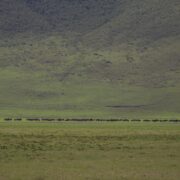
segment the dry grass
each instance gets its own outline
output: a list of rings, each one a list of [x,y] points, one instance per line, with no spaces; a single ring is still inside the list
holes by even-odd
[[[180,144],[180,128],[178,124],[165,124],[125,123],[71,123],[19,123],[1,123],[0,134],[0,180],[19,180],[23,179],[32,180],[57,180],[61,179],[65,180],[104,179],[104,180],[114,179],[141,180],[139,179],[168,180],[175,180],[180,178],[179,167],[180,169],[180,158],[179,154]]]

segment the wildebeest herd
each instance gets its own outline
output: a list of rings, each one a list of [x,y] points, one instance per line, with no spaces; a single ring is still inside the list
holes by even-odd
[[[26,120],[24,121],[35,122],[41,122],[45,121],[52,122],[71,121],[83,122],[94,121],[101,122],[105,121],[110,122],[119,122],[117,121],[122,122],[176,122],[174,123],[180,122],[180,119],[168,119],[170,120],[166,119],[102,119],[86,118],[81,118],[83,119],[79,118],[4,118],[4,121],[22,121]]]

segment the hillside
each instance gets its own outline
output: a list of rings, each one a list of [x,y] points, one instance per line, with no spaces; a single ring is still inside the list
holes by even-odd
[[[15,1],[7,0],[0,0],[0,7],[0,116],[4,117],[11,116],[36,117],[34,116],[73,117],[134,118],[179,118],[180,114],[180,103],[178,99],[180,98],[180,54],[179,50],[180,46],[180,25],[179,21],[180,13],[180,4],[178,0],[154,0],[150,1],[146,0],[78,0],[74,1],[70,0],[19,0]]]

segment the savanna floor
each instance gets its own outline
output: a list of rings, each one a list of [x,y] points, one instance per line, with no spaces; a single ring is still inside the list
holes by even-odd
[[[47,123],[18,122],[0,122],[0,180],[86,180],[84,179],[93,180],[180,180],[180,124],[172,123],[134,123],[112,122],[83,122],[79,123],[75,122]]]

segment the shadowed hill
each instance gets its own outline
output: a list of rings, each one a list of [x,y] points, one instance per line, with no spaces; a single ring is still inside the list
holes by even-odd
[[[10,0],[3,0],[0,2],[1,12],[0,10],[1,20],[0,28],[3,32],[7,33],[8,31],[13,32],[32,32],[30,31],[39,32],[47,32],[54,31],[63,32],[67,31],[84,32],[88,32],[95,29],[96,27],[100,26],[110,20],[116,13],[117,6],[120,2],[117,0],[110,0],[112,1],[104,0],[105,1],[97,0],[77,0],[75,1],[67,0],[18,0],[13,2]]]
[[[8,35],[13,35],[17,33],[32,32],[34,31],[35,32],[46,30],[47,32],[50,28],[48,23],[42,16],[35,13],[21,0],[14,1],[8,0],[1,0],[0,3],[0,34],[1,36],[5,34]]]
[[[146,0],[126,0],[128,1],[123,1],[119,7],[121,7],[117,15],[98,29],[90,33],[85,37],[89,37],[89,41],[90,40],[94,46],[94,42],[98,40],[92,37],[97,37],[101,44],[108,46],[112,44],[118,45],[123,42],[128,43],[130,40],[131,42],[135,41],[142,41],[145,43],[157,41],[166,38],[171,37],[175,37],[179,35],[180,27],[179,19],[180,15],[179,7],[180,9],[180,3],[176,0],[171,1],[167,0],[154,0],[150,1]]]
[[[113,38],[126,41],[130,38],[136,40],[139,38],[144,38],[148,40],[156,40],[165,37],[178,35],[180,29],[179,20],[180,13],[179,12],[179,1],[175,0],[171,1],[167,0],[152,0],[151,2],[147,0],[102,0],[74,0],[76,1],[68,0],[19,0],[15,1],[7,0],[1,0],[0,5],[1,22],[0,27],[1,31],[7,33],[8,31],[13,32],[37,31],[46,32],[52,31],[63,32],[67,32],[67,31],[80,33],[84,32],[89,33],[91,38],[93,34],[100,38],[104,34],[102,39],[111,38],[114,42]]]
[[[5,0],[0,0],[0,84],[1,116],[13,115],[20,116],[55,116],[78,117],[150,117],[175,118],[179,116],[180,102],[179,104],[180,68],[179,52],[180,44],[180,25],[179,21],[180,11],[180,3],[176,0],[154,0],[150,1],[146,0],[46,0],[19,0],[15,1]],[[113,108],[111,107],[127,107],[125,108]]]
[[[90,31],[110,20],[116,13],[116,7],[119,3],[118,0],[110,0],[112,1],[106,0],[103,1],[99,0],[78,0],[74,1],[70,0],[59,0],[61,1],[55,0],[48,1],[38,0],[39,1],[33,0],[25,0],[28,7],[34,12],[43,16],[49,23],[49,24],[53,26],[53,29],[55,29],[58,31],[68,31],[85,32]]]

